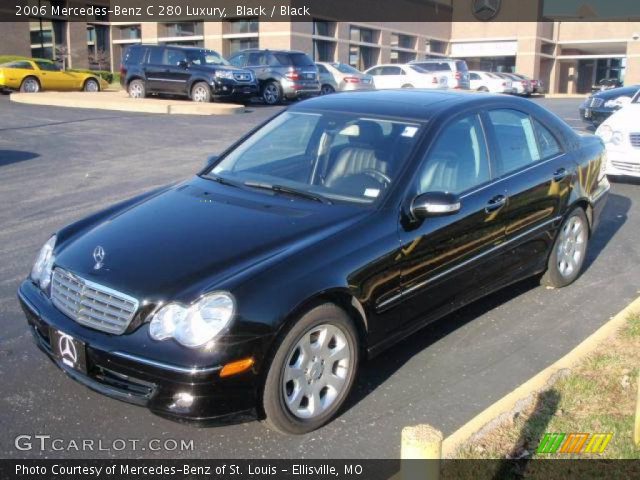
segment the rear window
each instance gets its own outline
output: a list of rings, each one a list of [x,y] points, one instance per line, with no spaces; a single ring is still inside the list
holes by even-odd
[[[332,63],[331,65],[339,71],[339,72],[347,74],[354,73],[360,73],[358,70],[353,67],[352,66],[341,63]]]
[[[428,63],[419,63],[418,66],[426,71],[432,72],[435,71],[451,71],[451,68],[448,62],[430,62]]]
[[[274,55],[280,65],[287,66],[313,66],[315,65],[311,58],[307,55],[303,53],[275,53]]]
[[[139,63],[142,61],[143,55],[146,49],[138,47],[129,47],[126,52],[124,59],[124,63]]]

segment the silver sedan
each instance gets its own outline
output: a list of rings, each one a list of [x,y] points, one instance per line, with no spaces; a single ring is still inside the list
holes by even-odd
[[[373,78],[369,75],[365,74],[346,64],[335,62],[316,62],[318,68],[321,86],[321,93],[323,95],[340,91],[369,90],[375,89]]]

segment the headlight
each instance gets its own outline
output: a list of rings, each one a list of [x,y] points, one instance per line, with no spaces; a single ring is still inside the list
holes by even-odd
[[[51,282],[52,271],[54,260],[53,252],[56,242],[56,237],[54,234],[44,245],[41,249],[31,271],[31,279],[40,286],[41,290],[46,290]]]
[[[618,98],[614,98],[616,99],[612,99],[605,102],[604,106],[607,108],[616,108],[618,105],[619,107]]]
[[[226,70],[217,70],[215,73],[215,77],[218,78],[232,79],[234,78],[233,73],[232,71]]]
[[[620,145],[623,141],[623,133],[619,131],[614,131],[612,135],[611,142],[612,143],[616,145]]]
[[[610,142],[613,135],[613,131],[611,127],[607,125],[602,125],[595,131],[596,135],[600,136],[605,143],[609,143]]]
[[[232,296],[225,292],[215,292],[207,295],[191,306],[187,307],[174,303],[168,304],[155,313],[150,323],[149,330],[151,337],[156,340],[162,340],[173,338],[182,345],[193,348],[199,347],[207,343],[217,336],[223,329],[227,327],[233,317],[235,309],[235,303]]]

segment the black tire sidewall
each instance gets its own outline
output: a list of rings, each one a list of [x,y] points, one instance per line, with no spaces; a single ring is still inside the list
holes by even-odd
[[[543,285],[559,288],[567,286],[574,282],[580,275],[583,269],[587,254],[590,234],[589,229],[589,223],[585,212],[582,208],[578,207],[570,212],[566,217],[559,228],[550,254],[546,271],[542,279]],[[580,217],[587,231],[585,249],[580,266],[570,277],[566,277],[561,274],[558,269],[558,248],[562,231],[568,222],[575,216]]]
[[[270,427],[280,432],[290,434],[303,434],[313,431],[327,423],[337,414],[350,392],[355,380],[359,361],[359,345],[357,329],[346,312],[334,304],[327,303],[318,306],[310,310],[299,319],[281,338],[269,366],[264,385],[262,399],[266,422]],[[282,390],[282,386],[285,364],[293,348],[306,332],[320,324],[330,324],[340,327],[350,344],[350,372],[345,387],[333,404],[326,412],[316,418],[310,420],[300,419],[296,417],[288,410]]]

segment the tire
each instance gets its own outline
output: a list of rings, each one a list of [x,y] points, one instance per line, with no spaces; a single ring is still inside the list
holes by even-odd
[[[86,92],[99,92],[100,90],[100,85],[98,81],[95,79],[91,78],[86,80],[83,87],[83,91]]]
[[[129,83],[128,88],[128,93],[131,98],[141,99],[147,97],[146,88],[144,81],[140,79],[134,79]]]
[[[415,87],[411,84],[405,84],[404,86],[403,84],[401,88],[405,89],[406,88],[413,88]]]
[[[478,92],[482,92],[486,93],[489,92],[488,88],[483,86],[482,86],[477,89]]]
[[[330,94],[335,93],[335,89],[330,85],[326,84],[321,86],[320,95],[326,95]]]
[[[282,338],[272,359],[266,376],[262,398],[266,426],[274,430],[289,434],[303,434],[313,431],[332,420],[346,399],[353,385],[358,366],[359,356],[359,346],[357,330],[349,316],[335,304],[327,303],[314,308],[300,318]]]
[[[276,105],[281,103],[283,98],[283,94],[282,89],[278,82],[270,81],[263,88],[261,96],[265,104],[270,105]]]
[[[590,233],[588,220],[584,210],[579,207],[571,211],[562,223],[553,246],[548,262],[547,269],[541,279],[541,285],[556,288],[562,288],[572,283],[578,278],[584,265]]]
[[[31,76],[24,78],[20,86],[20,93],[37,93],[41,90],[41,86],[39,81],[36,77]]]
[[[202,103],[207,103],[211,102],[212,97],[211,92],[209,85],[205,82],[198,82],[193,85],[191,92],[191,97],[192,101]]]

